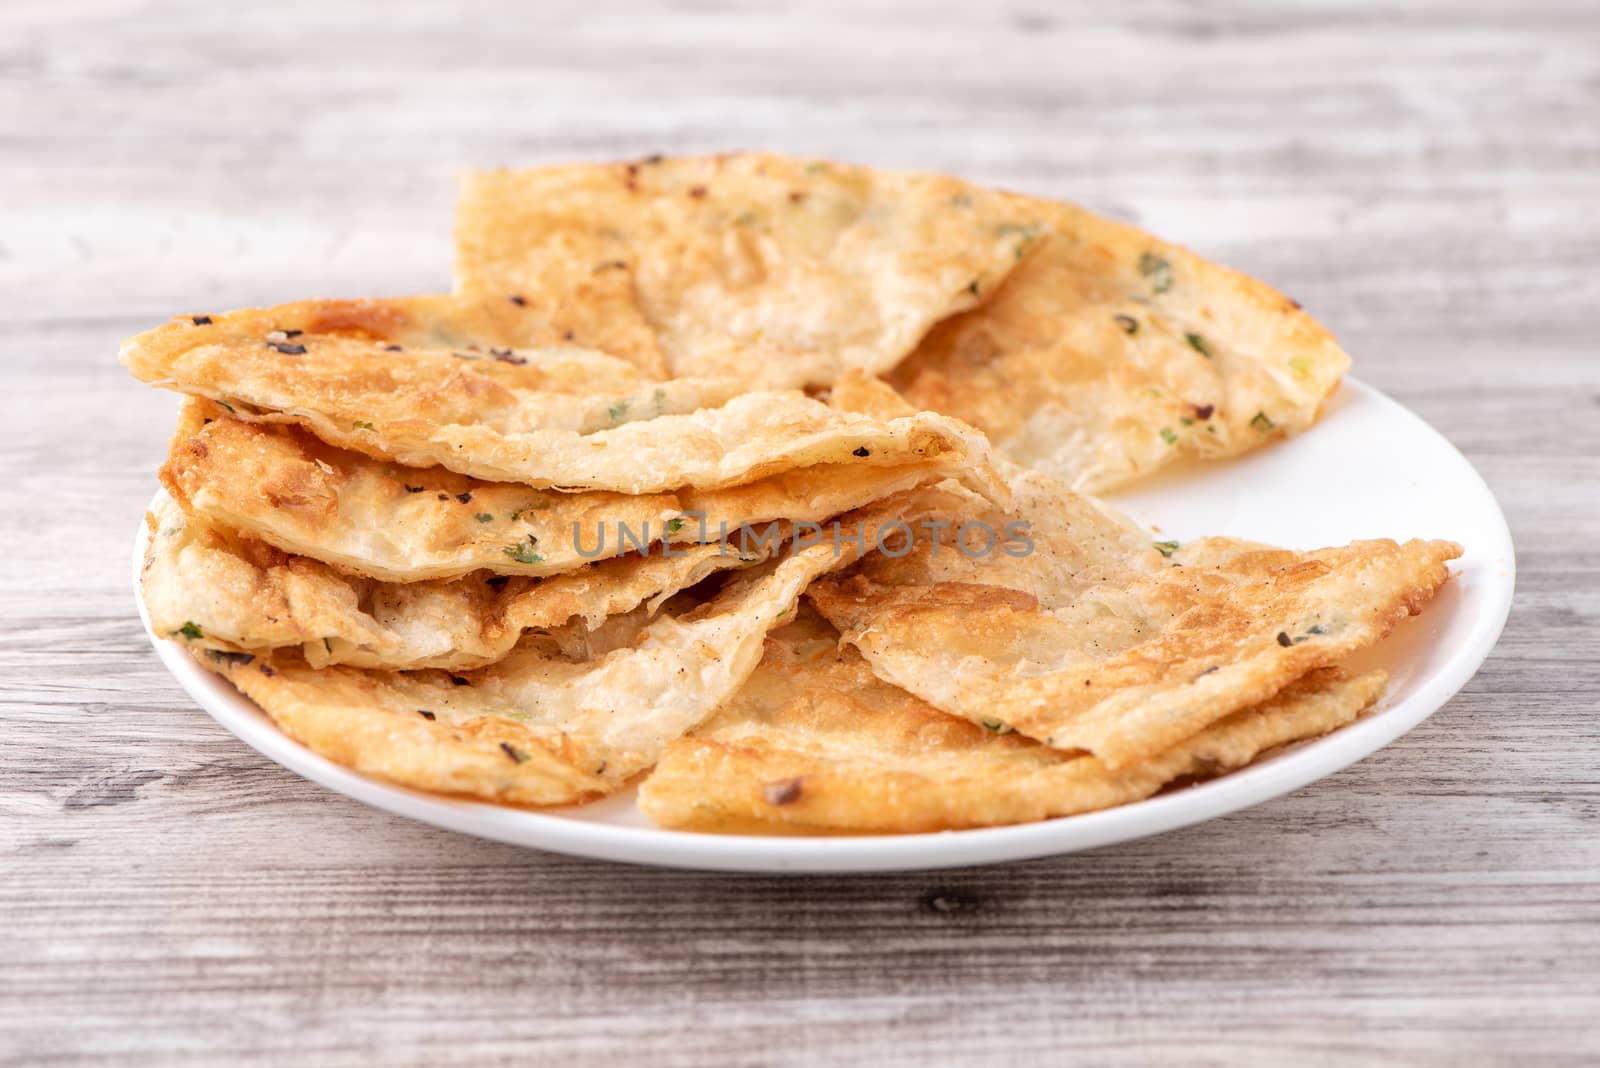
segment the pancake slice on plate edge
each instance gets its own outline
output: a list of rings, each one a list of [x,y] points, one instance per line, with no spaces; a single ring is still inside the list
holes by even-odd
[[[1064,816],[1144,799],[1176,781],[1220,774],[1244,766],[1266,750],[1326,733],[1351,721],[1378,697],[1385,681],[1381,671],[1348,678],[1332,667],[1307,674],[1263,703],[1234,712],[1167,750],[1117,771],[1089,754],[1062,752],[1021,736],[959,719],[876,677],[858,652],[812,610],[769,635],[761,665],[723,708],[680,740],[671,742],[639,791],[640,810],[664,827],[711,832],[757,833],[794,832],[912,833],[1002,825]]]
[[[150,535],[140,582],[153,632],[182,640],[188,648],[263,654],[297,649],[310,667],[335,665],[396,670],[476,668],[504,659],[527,631],[551,632],[570,623],[596,629],[609,618],[645,606],[650,613],[668,597],[720,571],[748,567],[768,556],[766,542],[691,544],[644,554],[633,552],[545,579],[479,573],[451,579],[392,584],[343,572],[323,562],[291,554],[188,515],[163,493],[146,516]]]
[[[227,678],[290,736],[339,764],[404,785],[516,804],[555,805],[591,799],[614,791],[654,764],[663,746],[699,723],[730,696],[759,663],[766,631],[792,617],[801,593],[816,576],[854,560],[853,543],[813,545],[748,568],[706,600],[690,590],[671,600],[652,618],[644,607],[609,618],[597,627],[526,636],[506,658],[476,671],[387,672],[340,666],[311,668],[296,653],[265,656],[207,648],[192,651],[199,663]]]
[[[936,321],[982,303],[1044,235],[1032,205],[951,177],[891,171],[761,152],[619,163],[584,163],[465,174],[457,214],[457,289],[467,295],[562,305],[578,292],[609,312],[613,324],[609,349],[655,375],[709,375],[775,385],[826,385],[847,369],[883,372],[901,359]]]
[[[897,504],[900,517],[925,531],[895,554],[872,552],[849,572],[825,579],[808,590],[809,600],[859,649],[877,676],[974,723],[997,723],[1061,750],[1089,750],[1113,771],[1168,749],[1238,709],[1267,700],[1293,680],[1380,640],[1402,619],[1417,612],[1449,576],[1447,562],[1462,552],[1453,542],[1375,540],[1301,553],[1223,537],[1158,543],[1129,519],[1041,472],[1012,472],[1013,507],[1004,510],[950,484],[914,492]]]
[[[981,438],[970,453],[965,437],[953,437],[950,448],[909,455],[897,463],[871,464],[847,454],[847,462],[790,468],[749,483],[705,491],[687,489],[649,494],[539,490],[522,484],[486,482],[440,469],[416,469],[331,446],[299,427],[243,422],[209,402],[187,401],[161,479],[168,492],[188,512],[262,540],[285,551],[322,560],[354,573],[394,582],[455,578],[479,570],[536,577],[558,574],[665,539],[676,543],[718,538],[720,529],[773,520],[819,521],[911,487],[954,476],[1004,497],[1005,485],[988,467]],[[623,528],[643,545],[624,539]],[[892,425],[868,418],[866,425]]]

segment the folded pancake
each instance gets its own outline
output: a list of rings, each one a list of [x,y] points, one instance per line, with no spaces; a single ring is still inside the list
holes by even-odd
[[[793,617],[801,593],[813,578],[854,561],[860,551],[849,542],[787,548],[780,556],[735,575],[708,600],[699,588],[672,597],[653,618],[645,606],[589,627],[525,636],[508,658],[472,672],[386,672],[339,666],[312,669],[293,653],[263,656],[212,649],[194,651],[200,663],[226,677],[265,711],[281,729],[317,752],[350,768],[410,786],[522,804],[563,804],[612,792],[655,763],[665,745],[694,727],[732,695],[760,662],[765,633]]]
[[[668,597],[720,571],[751,566],[769,555],[767,543],[687,545],[648,554],[633,553],[545,579],[474,574],[459,578],[398,584],[348,574],[319,561],[293,555],[186,514],[163,493],[146,516],[150,536],[141,577],[142,594],[154,633],[180,639],[191,648],[265,654],[277,649],[298,650],[312,668],[336,664],[396,670],[476,668],[506,657],[526,632],[549,632],[573,622],[595,630],[608,618],[645,606],[647,617]]]
[[[1216,775],[1243,766],[1268,749],[1325,733],[1351,721],[1382,692],[1382,672],[1347,679],[1336,669],[1324,669],[1299,679],[1262,704],[1234,712],[1165,751],[1118,770],[1089,755],[1062,752],[1029,739],[960,720],[877,678],[855,649],[838,645],[838,633],[813,613],[802,611],[796,621],[769,635],[762,663],[726,705],[690,734],[669,744],[639,792],[640,809],[662,826],[691,830],[750,832],[778,828],[871,833],[911,833],[1011,824],[1069,815],[1144,799],[1176,780]]]
[[[139,379],[216,402],[244,421],[302,426],[324,441],[373,458],[542,488],[647,494],[684,487],[721,488],[816,464],[893,465],[960,453],[968,465],[982,468],[989,444],[968,426],[930,412],[888,421],[834,409],[794,390],[737,394],[738,384],[726,379],[649,380],[625,362],[586,350],[493,348],[414,348],[389,342],[387,302],[320,302],[181,319],[125,342],[120,359]]]
[[[1461,554],[1460,546],[1444,541],[1366,541],[1300,553],[1224,538],[1155,543],[1131,521],[1039,472],[1013,474],[1014,509],[1000,510],[950,485],[915,492],[915,510],[900,506],[918,535],[897,556],[875,551],[849,573],[820,582],[808,594],[815,605],[862,653],[876,675],[947,711],[977,723],[998,722],[1058,749],[1089,751],[1116,770],[1175,746],[1233,712],[1268,699],[1291,681],[1381,639],[1399,621],[1417,612],[1449,575],[1447,561]]]
[[[1043,219],[1051,235],[982,306],[941,323],[888,377],[915,407],[954,415],[985,431],[1014,461],[1052,473],[1080,491],[1100,491],[1125,483],[1185,456],[1215,458],[1239,454],[1281,434],[1308,427],[1349,366],[1349,359],[1329,334],[1294,302],[1264,283],[1073,205],[1028,200],[1028,209]]]
[[[721,530],[780,519],[815,522],[928,482],[954,476],[981,483],[983,470],[968,467],[964,446],[888,464],[817,464],[778,473],[747,484],[705,491],[685,490],[638,495],[599,491],[573,493],[479,480],[438,468],[416,469],[340,449],[295,426],[241,422],[210,402],[189,401],[161,476],[164,487],[185,511],[288,552],[326,562],[352,573],[392,582],[456,578],[477,570],[534,577],[559,574],[664,541],[682,543],[722,540]],[[997,479],[991,491],[1006,492]]]
[[[498,299],[514,294],[537,306],[570,304],[581,291],[610,317],[613,331],[597,345],[655,375],[729,376],[751,385],[798,386],[829,383],[847,368],[884,371],[904,357],[935,322],[983,301],[1028,253],[1042,233],[1034,205],[945,176],[903,173],[767,154],[734,155],[487,171],[465,175],[457,216],[457,290]]]

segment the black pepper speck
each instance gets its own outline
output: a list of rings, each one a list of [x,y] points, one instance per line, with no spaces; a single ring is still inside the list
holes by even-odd
[[[770,804],[777,806],[781,806],[793,803],[801,797],[803,790],[801,778],[793,777],[765,784],[763,788],[764,799]]]

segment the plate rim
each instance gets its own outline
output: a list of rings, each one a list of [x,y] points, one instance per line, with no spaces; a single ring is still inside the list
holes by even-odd
[[[724,835],[573,819],[547,812],[429,793],[371,778],[326,759],[282,733],[252,701],[151,628],[140,581],[148,531],[141,515],[133,553],[133,589],[142,626],[164,667],[212,719],[266,758],[338,794],[389,813],[477,837],[584,858],[660,868],[771,874],[842,874],[944,869],[1061,855],[1170,832],[1263,803],[1342,771],[1403,736],[1443,707],[1475,675],[1503,633],[1515,592],[1516,554],[1503,509],[1480,473],[1451,442],[1415,413],[1371,385],[1347,376],[1340,388],[1378,402],[1438,440],[1471,475],[1491,509],[1495,544],[1480,547],[1489,558],[1504,557],[1505,571],[1484,585],[1487,602],[1458,648],[1401,703],[1320,738],[1285,749],[1265,761],[1190,787],[1110,809],[1019,825],[898,835],[800,836]]]

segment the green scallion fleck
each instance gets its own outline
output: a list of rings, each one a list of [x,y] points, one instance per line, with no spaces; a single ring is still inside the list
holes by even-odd
[[[1173,285],[1171,265],[1166,259],[1150,251],[1146,250],[1140,254],[1137,266],[1139,272],[1150,285],[1152,292],[1159,294],[1168,291]]]
[[[486,513],[477,513],[475,517],[478,522],[483,523],[491,522],[494,518],[492,514],[484,512]]]
[[[1001,223],[997,228],[997,235],[1003,238],[1008,237],[1017,237],[1018,241],[1013,248],[1013,252],[1015,260],[1021,260],[1028,248],[1032,246],[1039,234],[1039,227],[1031,224],[1008,223]]]
[[[1209,359],[1213,357],[1213,353],[1204,337],[1195,333],[1186,333],[1186,339],[1189,346],[1202,355]]]
[[[1178,435],[1169,427],[1163,427],[1160,431],[1161,438],[1168,444],[1171,445],[1178,443]]]
[[[1037,236],[1040,228],[1034,224],[1023,224],[1011,222],[1000,223],[995,232],[1000,236],[1018,236],[1030,240]]]
[[[198,625],[191,621],[186,621],[181,627],[171,633],[175,636],[182,635],[185,640],[194,640],[203,637],[202,629]]]
[[[1153,542],[1154,547],[1159,551],[1164,558],[1170,558],[1179,547],[1179,542],[1175,541]]]
[[[528,565],[543,563],[543,558],[533,547],[532,542],[519,542],[502,548],[502,552],[516,562]]]
[[[1254,428],[1262,432],[1267,432],[1275,429],[1277,424],[1268,417],[1264,412],[1259,410],[1250,421],[1250,425]]]

